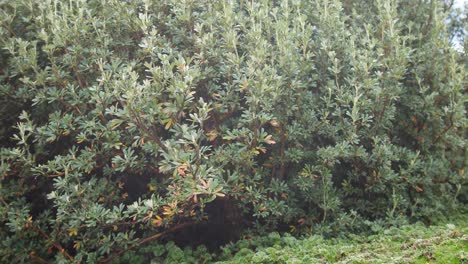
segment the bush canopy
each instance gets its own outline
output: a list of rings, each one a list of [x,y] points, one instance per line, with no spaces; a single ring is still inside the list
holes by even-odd
[[[147,0],[133,1],[111,0],[0,0],[0,191],[0,261],[7,262],[107,263],[117,259],[120,255],[190,226],[205,224],[205,231],[224,232],[228,240],[235,238],[241,227],[262,231],[288,229],[295,232],[315,232],[360,231],[367,221],[397,221],[404,218],[425,220],[466,201],[466,153],[465,70],[459,53],[451,47],[445,20],[451,8],[443,1],[353,0],[304,1],[300,0],[251,1]]]

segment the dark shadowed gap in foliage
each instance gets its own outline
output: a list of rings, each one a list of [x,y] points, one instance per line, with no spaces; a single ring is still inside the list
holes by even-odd
[[[169,235],[161,242],[173,241],[178,246],[182,248],[187,247],[196,248],[197,246],[204,245],[211,251],[217,251],[222,246],[240,239],[241,230],[245,225],[245,219],[242,215],[237,203],[234,199],[224,198],[219,198],[208,204],[204,210],[208,217],[207,221],[201,222],[180,230]]]
[[[128,200],[129,204],[130,204],[136,201],[146,193],[148,189],[147,185],[149,184],[152,175],[148,173],[126,173],[118,176],[119,180],[124,183],[123,192],[126,192],[128,195]]]

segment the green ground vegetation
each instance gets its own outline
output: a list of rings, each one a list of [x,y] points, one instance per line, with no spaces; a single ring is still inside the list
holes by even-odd
[[[276,233],[260,236],[246,236],[241,240],[223,247],[216,253],[210,253],[205,246],[201,246],[194,250],[188,248],[182,249],[171,242],[164,245],[159,244],[146,247],[138,252],[126,253],[118,263],[130,262],[135,263],[148,263],[148,259],[152,259],[152,263],[207,263],[230,264],[259,263],[400,263],[466,263],[468,259],[468,214],[464,212],[453,215],[447,219],[440,220],[430,224],[420,222],[391,227],[385,227],[374,222],[367,222],[373,231],[369,233],[356,235],[345,234],[341,237],[330,238],[319,234],[305,235],[299,239],[288,233],[282,234]]]
[[[371,236],[359,236],[343,239],[325,239],[321,236],[314,235],[302,240],[297,240],[290,236],[278,237],[284,245],[275,244],[271,246],[253,251],[248,249],[242,249],[231,259],[218,263],[239,263],[361,263],[462,263],[466,263],[468,256],[468,227],[466,221],[458,225],[450,224],[431,226],[427,227],[421,224],[407,225],[397,228],[391,228]]]

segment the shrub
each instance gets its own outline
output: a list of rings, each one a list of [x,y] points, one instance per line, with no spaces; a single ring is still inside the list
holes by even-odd
[[[423,219],[457,203],[457,197],[466,187],[463,132],[466,128],[464,88],[465,73],[458,54],[451,48],[445,27],[446,7],[437,1],[377,1],[371,6],[368,1],[197,1],[187,0],[153,1],[84,0],[74,1],[15,1],[0,1],[2,11],[0,33],[1,148],[0,152],[1,192],[0,214],[3,261],[107,262],[147,243],[200,222],[223,228],[243,219],[254,228],[268,230],[289,224],[293,230],[306,231],[319,222],[323,225],[343,220],[345,224],[334,228],[352,229],[356,219],[395,219],[404,216]],[[214,200],[219,204],[208,210]]]

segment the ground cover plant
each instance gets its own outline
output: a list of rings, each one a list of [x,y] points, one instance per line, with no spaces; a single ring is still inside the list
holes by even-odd
[[[354,236],[336,239],[325,239],[321,236],[314,235],[302,240],[298,240],[291,236],[283,236],[273,233],[266,237],[265,242],[253,241],[240,241],[236,244],[225,247],[226,260],[215,262],[224,264],[261,263],[383,263],[387,264],[394,263],[466,263],[468,256],[468,222],[465,214],[456,224],[450,223],[436,225],[428,227],[421,223],[385,229],[380,227],[371,236]],[[232,248],[236,254],[232,255]],[[168,258],[169,262],[174,260]]]
[[[250,235],[236,242],[229,243],[216,252],[210,252],[204,244],[194,249],[189,246],[180,247],[172,242],[155,244],[140,248],[135,251],[125,253],[116,263],[207,263],[230,264],[257,263],[368,263],[438,263],[445,264],[466,263],[468,256],[468,215],[465,210],[450,212],[449,219],[445,218],[429,225],[420,222],[411,224],[405,224],[389,226],[378,222],[370,222],[366,223],[371,227],[369,232],[358,234],[345,233],[341,236],[332,238],[317,234],[312,235],[306,234],[299,238],[288,233],[280,234],[276,232],[264,235]]]
[[[343,232],[361,232],[369,229],[368,221],[380,221],[391,226],[410,220],[427,222],[446,211],[467,203],[465,145],[466,121],[465,71],[462,56],[449,44],[450,32],[461,34],[460,23],[451,23],[451,31],[447,31],[446,18],[450,11],[451,1],[352,0],[292,1],[97,0],[58,1],[0,0],[0,195],[0,260],[4,262],[109,263],[145,248],[158,247],[160,239],[180,244],[213,247],[238,239],[248,227],[255,232],[288,231],[298,234],[314,232],[329,236]]]

